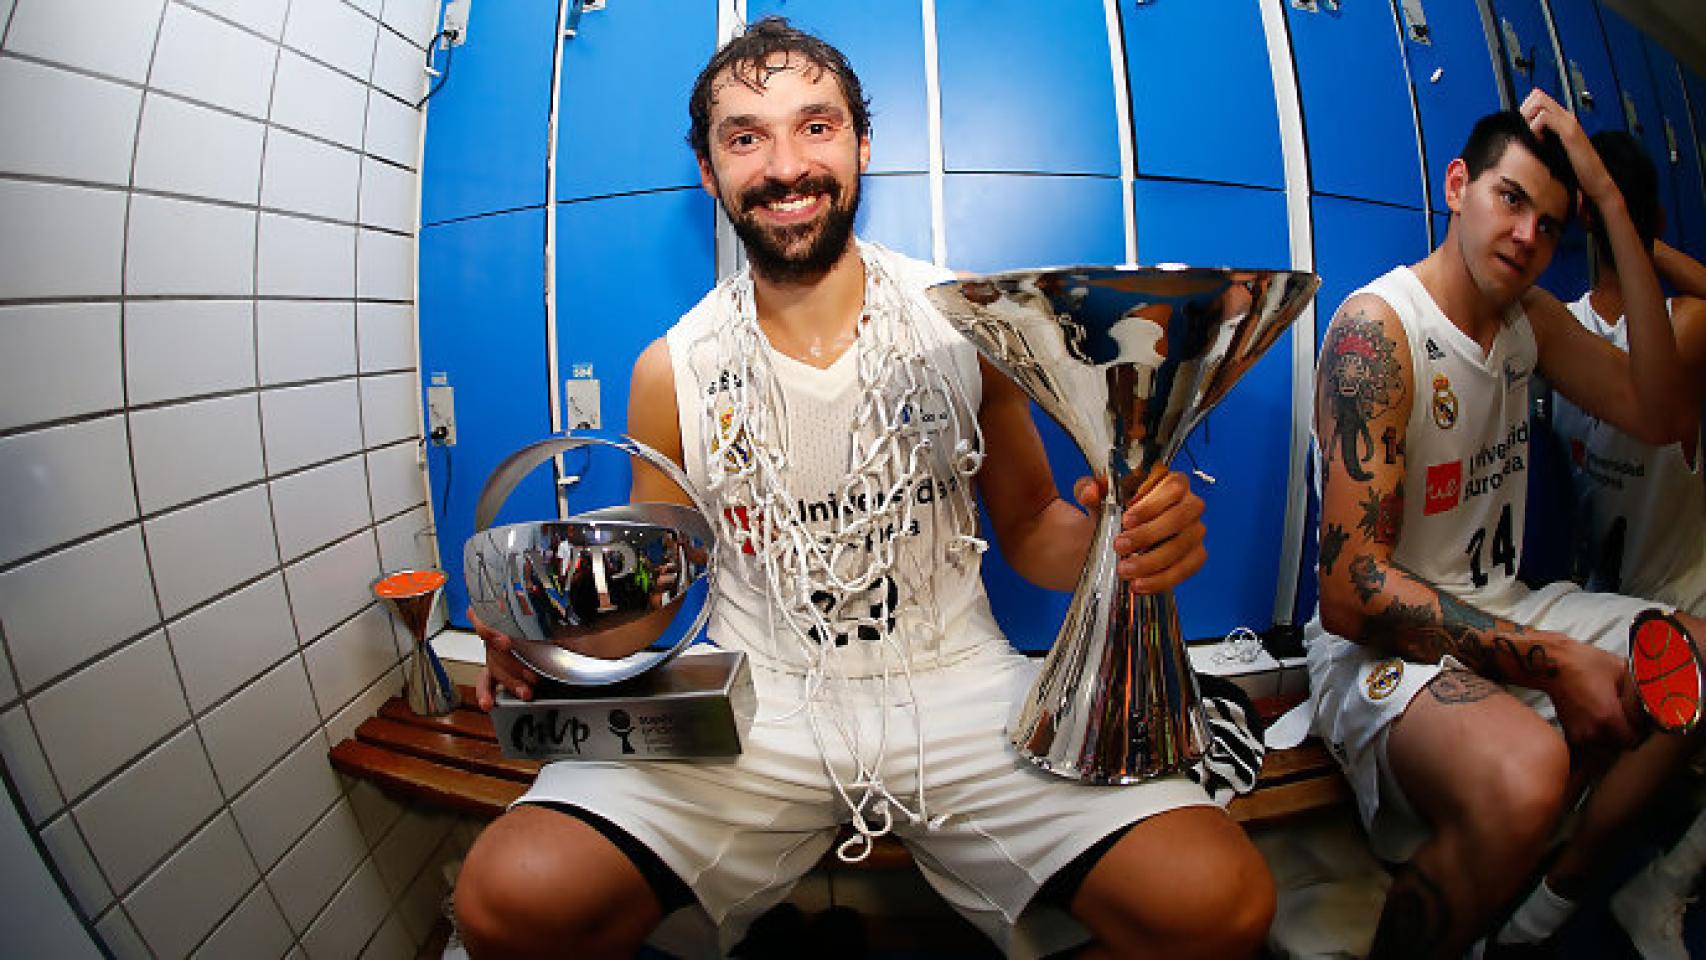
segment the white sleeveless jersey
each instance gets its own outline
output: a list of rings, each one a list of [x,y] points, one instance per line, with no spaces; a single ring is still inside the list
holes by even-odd
[[[895,539],[898,566],[914,586],[883,583],[863,595],[838,601],[843,608],[826,612],[830,621],[868,616],[898,602],[889,626],[912,667],[952,662],[993,643],[1005,649],[1005,641],[989,609],[975,550],[949,562],[937,562],[935,548],[950,524],[932,509],[934,501],[958,500],[957,508],[975,512],[968,482],[940,468],[929,482],[918,482],[907,494],[914,502],[909,529],[879,531],[879,536]],[[778,352],[765,340],[762,345],[785,400],[780,429],[786,440],[787,462],[783,479],[797,514],[815,535],[826,531],[837,512],[848,515],[864,510],[863,496],[848,498],[842,486],[849,467],[852,427],[861,398],[856,343],[826,369],[817,369]],[[715,330],[733,319],[720,285],[669,330],[666,337],[673,369],[686,473],[703,490],[709,490],[706,435],[717,428],[706,422],[707,399],[726,389],[733,365],[720,356]],[[722,571],[709,636],[722,647],[746,650],[757,663],[795,673],[808,668],[797,641],[770,599],[752,544],[718,542]],[[976,350],[918,295],[901,322],[923,325],[920,341],[934,366],[957,384],[968,417],[975,417],[982,396]],[[869,632],[854,628],[832,638],[839,672],[847,676],[878,675],[886,662]],[[868,245],[900,287],[914,291],[954,277],[951,272]],[[922,431],[947,430],[952,397],[939,397],[938,406],[921,412]],[[716,511],[730,510],[712,495],[707,506]],[[910,446],[918,435],[903,431],[899,442]],[[814,597],[821,609],[837,601]]]
[[[1579,538],[1584,538],[1590,589],[1625,593],[1675,605],[1696,614],[1706,615],[1706,483],[1698,463],[1690,467],[1678,442],[1661,447],[1646,444],[1593,417],[1560,395],[1554,413],[1554,430],[1565,444],[1570,458]],[[1627,327],[1621,318],[1609,322],[1595,312],[1586,294],[1568,307],[1585,328],[1627,352]]]
[[[1390,305],[1401,321],[1409,347],[1413,380],[1412,403],[1407,425],[1401,530],[1392,560],[1423,580],[1486,612],[1503,617],[1527,592],[1516,578],[1523,529],[1529,449],[1528,400],[1537,349],[1526,314],[1515,304],[1487,353],[1447,318],[1409,267],[1398,267],[1356,292],[1375,295]],[[1318,613],[1309,636],[1321,633]],[[1324,462],[1316,437],[1317,462]]]

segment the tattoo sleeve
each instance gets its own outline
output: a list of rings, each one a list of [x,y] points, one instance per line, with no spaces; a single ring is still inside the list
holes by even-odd
[[[1364,553],[1352,559],[1351,575],[1365,606],[1360,640],[1411,661],[1437,663],[1448,654],[1479,675],[1495,682],[1542,688],[1559,670],[1551,652],[1521,625],[1493,617],[1439,589],[1390,562],[1382,563]]]

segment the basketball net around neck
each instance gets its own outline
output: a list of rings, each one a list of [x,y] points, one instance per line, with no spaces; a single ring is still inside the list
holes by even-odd
[[[836,850],[849,863],[864,858],[898,815],[934,829],[946,816],[931,817],[926,804],[923,722],[912,691],[913,636],[931,637],[940,656],[944,629],[934,593],[933,572],[973,561],[983,549],[969,488],[982,459],[983,439],[976,419],[957,383],[929,356],[935,340],[920,311],[931,309],[915,291],[902,290],[884,264],[886,250],[861,243],[866,288],[855,341],[858,393],[845,464],[828,524],[810,527],[785,483],[789,473],[786,399],[758,321],[750,267],[722,284],[726,320],[716,332],[721,369],[733,372],[725,390],[705,394],[702,436],[724,574],[743,577],[768,600],[770,635],[749,641],[767,643],[775,663],[804,663],[799,706],[767,722],[785,721],[804,714],[834,790],[850,811],[854,834]],[[881,775],[896,692],[904,696],[917,736],[917,793],[908,805],[889,792]],[[878,730],[862,730],[851,684],[874,677],[880,682]],[[853,763],[851,780],[839,775],[828,748],[838,743]],[[924,429],[922,411],[947,410],[941,429]],[[913,493],[919,484],[936,485],[923,505]],[[921,520],[920,535],[906,535]]]

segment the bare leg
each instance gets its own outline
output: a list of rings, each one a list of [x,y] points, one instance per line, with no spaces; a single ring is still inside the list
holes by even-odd
[[[1262,947],[1275,910],[1274,883],[1265,861],[1238,825],[1217,807],[1189,807],[1160,814],[1135,824],[1090,870],[1071,904],[1072,913],[1089,928],[1096,939],[1080,957],[1159,958],[1234,960],[1255,955]]]
[[[1437,677],[1390,729],[1387,761],[1410,803],[1433,829],[1433,835],[1395,876],[1369,957],[1459,957],[1531,876],[1562,811],[1570,762],[1563,738],[1535,712],[1483,677],[1451,670]]]
[[[587,823],[555,810],[525,805],[512,809],[486,828],[468,854],[454,896],[457,926],[472,957],[559,958],[571,944],[575,957],[631,957],[661,918],[661,906],[638,868],[613,844]]]

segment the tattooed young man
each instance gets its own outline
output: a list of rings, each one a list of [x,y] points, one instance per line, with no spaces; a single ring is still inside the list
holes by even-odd
[[[1530,382],[1537,370],[1582,408],[1651,443],[1669,443],[1693,430],[1697,413],[1676,402],[1686,386],[1657,282],[1619,193],[1575,119],[1538,91],[1513,112],[1483,118],[1445,175],[1444,190],[1452,215],[1444,242],[1419,264],[1394,270],[1351,296],[1333,319],[1320,355],[1315,437],[1323,468],[1319,614],[1307,629],[1315,728],[1347,772],[1377,855],[1399,864],[1375,938],[1372,956],[1458,956],[1531,884],[1563,813],[1587,782],[1598,781],[1569,842],[1497,940],[1542,940],[1560,925],[1606,842],[1682,760],[1689,742],[1678,736],[1645,736],[1625,671],[1629,624],[1648,602],[1555,584],[1533,592],[1515,579],[1525,506]],[[1631,349],[1626,354],[1583,329],[1558,300],[1531,285],[1548,264],[1580,184],[1610,238],[1626,303]],[[1699,619],[1678,615],[1694,636],[1706,637]]]

